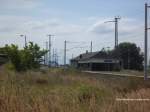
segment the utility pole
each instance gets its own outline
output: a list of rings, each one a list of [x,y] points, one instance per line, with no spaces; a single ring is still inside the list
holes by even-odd
[[[66,64],[66,55],[67,53],[66,52],[68,51],[67,47],[67,43],[80,43],[78,42],[74,42],[66,41],[65,39],[64,44],[64,67]],[[80,47],[74,47],[72,48],[70,49],[78,48],[82,48]],[[87,47],[87,46],[86,45],[86,47]]]
[[[57,65],[57,49],[55,49],[55,58],[54,56],[55,64],[55,68]]]
[[[25,41],[25,47],[27,47],[27,39],[26,35],[20,35],[20,37],[24,37]]]
[[[51,67],[51,45],[52,47],[51,40],[52,36],[55,36],[50,34],[48,35],[49,39],[49,67]]]
[[[147,3],[145,3],[145,40],[144,45],[145,43],[144,54],[144,80],[147,80],[147,73],[148,75],[147,71],[148,73],[147,59],[147,55],[148,53],[147,54],[148,50],[148,30],[149,28],[150,29],[149,27],[148,29],[148,12],[148,8],[150,8],[150,5],[149,7]]]
[[[59,65],[59,59],[60,55],[59,57],[58,52],[56,52],[56,56],[57,68]]]
[[[130,49],[128,47],[128,71],[130,68]]]
[[[48,53],[46,53],[45,56],[45,64],[48,65]],[[46,40],[46,51],[48,51],[48,42]]]
[[[54,52],[55,52],[53,47],[53,50],[52,53],[53,51],[52,56],[52,62],[54,62]]]
[[[119,47],[118,46],[118,20],[122,18],[118,17],[115,17],[114,20],[115,21],[107,21],[104,23],[113,22],[115,23],[115,48]]]
[[[64,67],[66,64],[66,47],[67,41],[65,39],[64,44]]]
[[[118,47],[118,19],[121,19],[116,17],[115,18],[115,48]]]
[[[91,54],[93,49],[93,44],[91,40]]]

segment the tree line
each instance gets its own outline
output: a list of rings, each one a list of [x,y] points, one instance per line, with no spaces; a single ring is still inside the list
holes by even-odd
[[[140,47],[139,47],[134,43],[126,42],[122,42],[124,43],[120,43],[116,48],[112,50],[108,50],[102,49],[102,51],[110,55],[114,58],[116,58],[120,60],[122,65],[123,69],[138,70],[143,70],[143,67],[144,55],[141,51]]]
[[[23,49],[19,49],[17,45],[12,44],[10,45],[6,45],[5,47],[1,48],[0,49],[0,53],[2,54],[6,54],[8,58],[8,61],[12,66],[15,70],[20,71],[25,71],[31,69],[36,69],[40,67],[40,63],[44,60],[42,60],[42,56],[43,56],[48,52],[45,50],[41,50],[39,46],[38,45],[33,43],[34,42],[29,42],[29,44],[25,47]]]
[[[119,44],[119,45],[115,50],[116,54],[118,54],[118,56],[122,61],[123,67],[124,69],[139,70],[143,70],[143,67],[144,55],[141,51],[140,47],[137,47],[137,45],[133,43],[126,42],[124,43]]]
[[[0,49],[0,54],[6,54],[8,58],[8,62],[11,63],[11,64],[15,70],[20,71],[25,71],[31,69],[36,69],[40,67],[40,63],[44,60],[43,59],[42,57],[49,51],[43,50],[42,51],[38,45],[33,43],[34,42],[29,42],[27,46],[22,49],[19,49],[17,45],[12,44],[10,45],[6,45],[5,47],[1,48]],[[115,49],[111,50],[106,50],[104,49],[102,50],[103,52],[108,54],[109,53],[115,58],[119,58],[117,59],[121,60],[123,68],[125,69],[138,70],[143,70],[143,64],[144,56],[142,52],[141,51],[140,47],[136,47],[138,46],[134,43],[124,42],[125,43],[120,43]]]

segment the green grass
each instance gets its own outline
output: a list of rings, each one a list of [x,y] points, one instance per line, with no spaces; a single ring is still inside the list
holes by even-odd
[[[95,75],[82,73],[79,71],[72,69],[60,69],[56,68],[50,69],[46,71],[42,70],[35,71],[31,71],[20,73],[10,71],[4,68],[1,68],[0,73],[0,112],[132,112],[132,108],[127,104],[123,102],[116,102],[115,99],[117,97],[129,98],[134,96],[141,97],[150,97],[149,92],[150,94],[150,85],[149,81],[145,82],[139,78],[128,78],[114,77],[103,75]],[[150,102],[144,103],[139,105],[138,103],[134,103],[135,111],[140,111],[141,108],[146,107],[146,109],[149,109],[147,105]],[[130,102],[128,103],[131,105],[133,104]]]

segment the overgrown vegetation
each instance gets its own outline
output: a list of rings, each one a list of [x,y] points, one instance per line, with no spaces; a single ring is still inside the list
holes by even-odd
[[[144,83],[143,79],[132,77],[120,77],[96,74],[86,74],[74,69],[67,69],[53,68],[45,70],[36,69],[40,67],[40,64],[42,57],[47,51],[41,50],[39,46],[30,42],[24,49],[20,50],[16,45],[6,46],[0,49],[0,53],[7,54],[10,64],[5,65],[0,68],[0,112],[134,112],[145,112],[149,111],[150,101],[146,102],[129,102],[117,101],[116,98],[150,98],[150,82],[146,81]],[[119,56],[118,58],[122,59],[124,64],[124,68],[129,69],[138,70],[142,70],[142,66],[143,56],[140,51],[140,50],[135,44],[129,43],[121,43],[118,48],[112,51],[107,51],[103,50],[103,53],[116,53],[112,56]],[[13,68],[17,71],[11,71],[5,68]],[[35,69],[37,70],[33,72],[32,69]],[[136,72],[132,72],[134,76]]]
[[[9,62],[10,62],[15,70],[19,71],[23,71],[31,69],[39,68],[40,67],[40,63],[42,60],[42,56],[44,56],[47,51],[43,50],[40,50],[40,47],[38,45],[31,42],[29,42],[29,44],[21,50],[17,47],[19,46],[13,44],[9,46],[10,45],[7,45],[3,48],[1,48],[0,52],[7,55],[8,57]]]
[[[111,55],[112,57],[120,59],[122,63],[123,67],[123,69],[137,70],[141,70],[139,71],[143,70],[143,66],[144,56],[142,52],[141,51],[140,47],[136,47],[138,46],[134,43],[126,42],[122,42],[124,43],[120,43],[117,48],[116,48],[112,50],[108,50],[102,49],[103,53],[105,53]]]
[[[115,53],[119,55],[119,59],[120,57],[123,61],[123,65],[124,69],[140,70],[143,70],[143,59],[144,61],[143,53],[141,51],[140,47],[137,47],[137,45],[133,43],[125,42],[124,43],[120,43],[117,49],[116,48],[116,52],[117,52],[119,53]]]
[[[24,72],[21,74],[17,72],[8,71],[1,67],[0,72],[0,112],[134,112],[145,112],[149,111],[150,102],[120,102],[116,101],[116,98],[150,98],[150,82],[144,82],[143,79],[135,78],[131,78],[113,77],[105,75],[94,75],[82,73],[78,71],[70,70],[69,71],[62,69],[51,69],[44,72],[42,71],[35,72],[31,71]]]

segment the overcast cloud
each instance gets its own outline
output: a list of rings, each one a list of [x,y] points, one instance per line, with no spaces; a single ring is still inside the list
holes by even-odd
[[[20,34],[26,34],[28,41],[33,41],[39,44],[43,48],[45,48],[45,43],[48,39],[47,34],[54,34],[53,43],[53,48],[57,48],[60,56],[60,60],[62,63],[63,52],[63,48],[64,40],[67,40],[71,42],[79,42],[81,41],[85,44],[80,43],[76,44],[71,44],[71,43],[67,45],[68,49],[77,46],[82,48],[75,49],[68,51],[67,56],[69,60],[72,56],[77,56],[78,54],[90,49],[90,41],[93,41],[93,47],[94,51],[100,50],[104,47],[109,47],[113,48],[114,44],[114,23],[103,23],[109,20],[113,20],[116,13],[114,13],[114,16],[110,16],[102,14],[102,15],[98,13],[94,15],[89,10],[89,15],[84,15],[84,12],[78,12],[79,14],[72,12],[74,15],[73,17],[68,10],[62,7],[57,9],[56,12],[62,8],[61,14],[57,13],[55,14],[55,9],[51,8],[51,3],[55,2],[44,0],[46,1],[34,0],[0,0],[0,46],[4,46],[5,44],[9,44],[13,43],[19,45],[21,49],[24,45],[24,39],[19,37]],[[143,49],[143,39],[144,35],[143,33],[144,25],[142,17],[135,17],[131,16],[129,11],[129,15],[123,16],[119,22],[119,42],[129,41],[130,42],[134,42]],[[82,14],[84,16],[77,17]],[[70,6],[74,4],[70,4]],[[99,11],[103,9],[99,9]],[[42,11],[46,11],[45,13]],[[143,6],[143,4],[140,5]],[[109,12],[112,13],[114,12]]]

